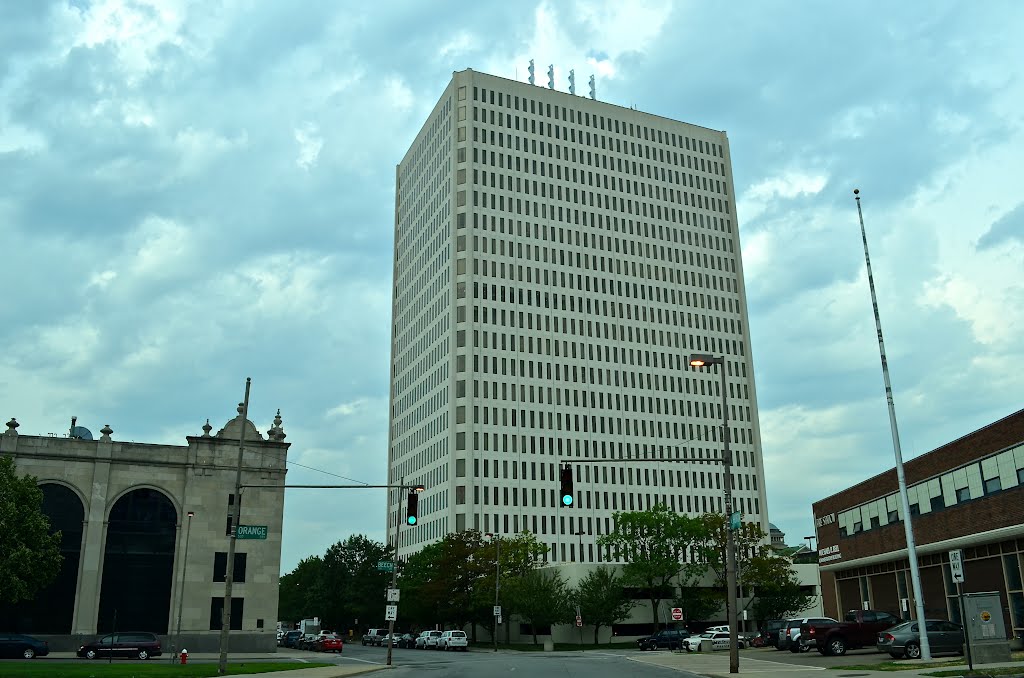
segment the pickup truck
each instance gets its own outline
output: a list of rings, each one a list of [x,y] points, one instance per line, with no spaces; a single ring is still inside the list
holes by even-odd
[[[871,610],[852,610],[847,612],[842,622],[826,622],[806,623],[801,626],[800,643],[813,645],[821,654],[841,656],[848,650],[876,646],[878,633],[892,627],[901,622],[899,618],[887,612]]]

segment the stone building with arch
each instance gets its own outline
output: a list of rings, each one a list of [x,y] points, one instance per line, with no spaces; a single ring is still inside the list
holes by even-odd
[[[43,508],[54,530],[61,530],[63,562],[59,576],[32,600],[0,608],[0,631],[25,632],[48,640],[53,650],[75,649],[82,640],[100,634],[121,631],[150,631],[161,637],[166,652],[185,646],[194,652],[217,650],[223,605],[224,584],[240,437],[244,439],[242,485],[284,485],[288,447],[279,411],[265,436],[242,413],[239,405],[238,414],[214,435],[208,419],[201,435],[185,436],[186,446],[116,441],[109,425],[103,427],[97,440],[85,428],[73,426],[65,435],[18,435],[19,423],[12,417],[0,439],[0,454],[13,457],[18,474],[34,475],[43,493]],[[240,525],[266,526],[266,538],[237,540],[233,594],[230,651],[271,651],[275,650],[284,494],[283,488],[249,487],[242,490]]]

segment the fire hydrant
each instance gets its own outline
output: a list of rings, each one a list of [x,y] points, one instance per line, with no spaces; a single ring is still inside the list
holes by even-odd
[[[183,665],[187,664],[188,654],[187,649],[183,648],[180,653],[180,663]]]

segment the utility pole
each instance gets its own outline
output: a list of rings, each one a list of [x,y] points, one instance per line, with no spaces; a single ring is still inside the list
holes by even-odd
[[[405,480],[403,475],[400,481],[400,488],[398,492],[398,496],[396,516],[395,520],[396,522],[394,558],[391,581],[391,589],[395,589],[397,576],[399,539],[401,520],[399,519],[401,511],[402,494],[405,488]],[[389,621],[388,632],[388,646],[386,662],[388,666],[392,665],[393,634],[394,630],[395,620],[393,619]]]
[[[236,541],[240,515],[242,468],[248,409],[251,383],[251,378],[247,378],[246,382],[244,399],[241,408],[241,424],[239,434],[239,443],[232,515],[232,529],[229,538],[229,547],[227,556],[224,601],[222,615],[222,628],[220,632],[218,674],[224,676],[227,672],[227,659],[229,636],[231,621],[231,602],[233,579],[234,559],[236,548]]]

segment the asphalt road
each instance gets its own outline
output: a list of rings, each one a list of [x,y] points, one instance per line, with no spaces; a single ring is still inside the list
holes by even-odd
[[[620,678],[626,676],[641,678],[670,678],[674,676],[697,678],[696,674],[630,661],[628,657],[641,654],[634,650],[619,650],[576,652],[546,652],[490,651],[449,652],[439,651],[395,649],[393,653],[393,665],[400,675],[415,676],[436,676],[440,678],[513,678],[519,674],[533,678]],[[358,644],[346,645],[343,656],[337,659],[338,663],[363,662],[382,664],[386,659],[387,648],[363,647]],[[310,654],[310,659],[321,659],[323,655]]]

